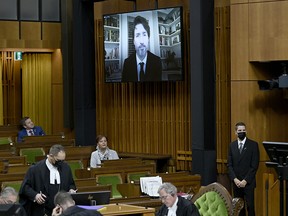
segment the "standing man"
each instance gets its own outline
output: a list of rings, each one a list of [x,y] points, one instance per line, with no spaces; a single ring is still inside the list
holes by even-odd
[[[44,159],[33,165],[29,168],[25,176],[19,192],[20,204],[22,204],[26,211],[28,216],[50,216],[54,207],[54,196],[61,190],[72,193],[76,192],[76,188],[70,167],[65,161],[66,154],[63,146],[56,144],[51,147],[49,151],[49,155],[47,155],[47,159]]]
[[[156,215],[157,216],[200,216],[199,212],[196,206],[190,201],[180,196],[177,196],[177,189],[173,184],[169,183],[164,183],[159,187],[158,192],[161,200],[163,204],[160,208]]]
[[[20,120],[20,125],[22,126],[22,130],[18,131],[17,142],[21,142],[23,141],[23,137],[28,136],[42,136],[46,134],[40,126],[35,126],[30,117],[25,117]]]
[[[247,204],[248,216],[255,216],[254,201],[254,192],[256,185],[256,173],[258,168],[259,162],[259,152],[258,143],[246,137],[246,125],[242,122],[238,122],[235,126],[235,133],[238,139],[230,143],[228,157],[228,164],[229,176],[233,183],[233,189],[234,197],[239,197],[244,199],[245,203],[244,208],[240,211],[240,216],[246,216],[245,207]]]
[[[150,29],[148,22],[144,17],[138,16],[134,19],[133,36],[133,40],[135,48],[135,53],[131,54],[124,62],[123,70],[122,75],[122,82],[134,82],[141,81],[139,82],[152,81],[161,81],[162,77],[162,63],[160,58],[149,51]]]

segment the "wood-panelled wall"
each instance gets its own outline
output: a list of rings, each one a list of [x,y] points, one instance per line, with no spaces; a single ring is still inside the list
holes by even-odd
[[[248,137],[258,141],[260,150],[260,164],[256,179],[257,180],[256,195],[256,215],[275,215],[279,208],[279,203],[276,199],[272,199],[266,195],[269,194],[278,193],[279,198],[279,190],[272,189],[268,194],[266,186],[270,181],[271,188],[271,179],[264,178],[269,174],[273,175],[276,182],[277,176],[274,170],[268,169],[265,164],[268,158],[262,144],[263,140],[288,142],[287,124],[288,120],[288,101],[284,93],[288,90],[280,89],[275,89],[268,91],[260,91],[257,82],[259,80],[271,79],[279,73],[274,69],[271,61],[279,60],[288,61],[288,47],[286,41],[288,37],[287,24],[287,15],[286,10],[288,5],[288,1],[273,1],[257,0],[251,1],[243,0],[241,1],[231,1],[231,124],[235,124],[239,120],[246,122],[247,126]],[[265,200],[272,200],[268,207],[264,207]],[[235,135],[232,127],[231,132],[231,138]]]

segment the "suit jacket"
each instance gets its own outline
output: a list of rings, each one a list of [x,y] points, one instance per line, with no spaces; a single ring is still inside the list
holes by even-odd
[[[147,54],[146,70],[145,71],[144,82],[147,81],[161,81],[162,79],[162,63],[160,57],[159,57],[148,51]],[[135,53],[131,55],[126,59],[125,58],[122,74],[122,81],[125,82],[137,82],[138,80],[137,66],[136,55],[136,51]]]
[[[23,141],[23,137],[28,136],[27,131],[24,127],[23,129],[18,132],[17,141],[17,142],[21,142]],[[34,128],[32,129],[35,136],[41,136],[45,135],[45,133],[41,127],[39,126],[34,126]]]
[[[92,210],[88,210],[81,208],[77,206],[72,206],[68,208],[59,216],[101,216],[102,214],[95,210],[96,211]]]
[[[246,139],[241,155],[238,148],[238,141],[236,140],[231,143],[230,142],[228,157],[228,169],[230,178],[233,182],[234,178],[238,178],[240,181],[244,179],[248,182],[247,183],[246,187],[256,187],[256,181],[255,176],[258,168],[259,162],[259,152],[258,143],[254,141],[247,138]]]
[[[45,205],[40,205],[33,201],[35,197],[40,191],[47,196],[47,200],[53,200],[56,193],[52,195],[49,189],[50,179],[50,172],[46,164],[46,159],[44,159],[29,168],[25,176],[19,191],[19,203],[23,205],[26,211],[28,216],[41,216],[44,211],[44,207],[50,210],[54,209],[54,203],[45,202]],[[75,183],[72,174],[71,170],[68,164],[64,162],[59,169],[60,177],[61,182],[58,191],[62,190],[64,191],[68,191],[71,189],[76,189]]]
[[[177,216],[200,216],[199,212],[196,206],[190,201],[182,197],[178,196],[177,210],[176,213]],[[164,203],[160,208],[156,215],[157,216],[167,216],[168,214],[168,208]]]

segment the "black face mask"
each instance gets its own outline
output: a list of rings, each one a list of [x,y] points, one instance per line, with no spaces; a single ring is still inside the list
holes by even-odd
[[[59,161],[55,161],[55,163],[53,165],[58,168],[61,167],[61,166],[63,162],[63,160],[57,160]]]
[[[238,133],[238,137],[240,140],[244,140],[244,139],[246,136],[246,132],[240,132]]]

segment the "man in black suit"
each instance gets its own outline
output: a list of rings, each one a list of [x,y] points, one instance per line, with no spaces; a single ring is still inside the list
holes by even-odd
[[[235,133],[238,139],[230,143],[228,157],[228,164],[229,176],[233,183],[233,189],[234,197],[240,197],[244,199],[247,206],[248,216],[255,216],[254,203],[254,192],[256,185],[256,173],[258,168],[259,162],[259,152],[258,143],[246,137],[246,125],[242,122],[238,122],[235,126]],[[241,216],[246,215],[245,206],[240,213]]]
[[[133,41],[135,48],[135,53],[131,54],[126,60],[125,58],[122,74],[122,82],[134,82],[141,81],[139,82],[152,81],[161,81],[162,77],[162,65],[160,57],[159,57],[148,51],[149,46],[150,34],[150,29],[149,25],[147,21],[144,17],[138,16],[134,19],[134,28]]]
[[[200,216],[199,212],[196,206],[190,201],[180,196],[177,196],[177,189],[173,184],[169,183],[164,183],[159,187],[158,192],[161,200],[163,204],[160,208],[156,215],[157,216],[165,216],[169,215],[184,216]]]

